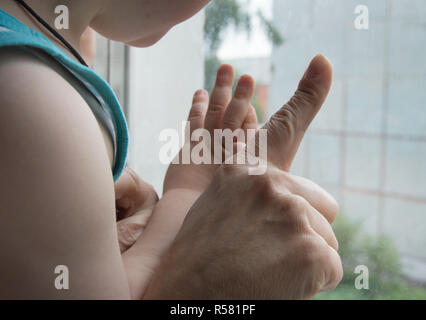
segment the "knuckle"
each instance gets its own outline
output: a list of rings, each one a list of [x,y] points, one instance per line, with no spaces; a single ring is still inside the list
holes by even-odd
[[[343,268],[342,263],[340,257],[336,251],[329,249],[328,251],[329,255],[324,255],[324,260],[322,261],[325,274],[324,276],[325,280],[325,283],[321,289],[321,291],[329,291],[335,289],[341,281],[343,277]]]
[[[278,111],[273,115],[267,125],[272,127],[272,129],[279,130],[283,134],[289,137],[293,137],[296,130],[297,121],[297,113],[293,107],[289,103],[285,105]]]
[[[294,255],[297,257],[294,257],[302,269],[307,271],[311,271],[318,266],[318,264],[321,258],[321,245],[319,240],[313,235],[303,235],[299,237],[299,238],[294,248]]]
[[[232,80],[234,79],[231,79],[228,77],[222,75],[218,75],[215,82],[215,88],[228,88],[232,86]]]
[[[196,105],[194,105],[191,109],[189,114],[189,118],[190,120],[195,119],[203,118],[204,116],[204,114],[202,106]]]
[[[225,118],[223,122],[223,127],[226,128],[237,128],[241,127],[241,123],[236,119],[232,118]]]
[[[192,105],[202,104],[204,103],[206,98],[204,96],[200,96],[196,94],[198,93],[196,92],[193,97],[192,101]]]
[[[288,220],[290,221],[299,222],[302,220],[306,219],[307,215],[307,211],[309,208],[309,203],[303,197],[296,195],[292,194],[288,194],[283,196],[281,203],[281,208],[284,210]]]
[[[245,100],[246,98],[246,93],[244,91],[237,89],[234,94],[234,99],[237,100]]]
[[[237,87],[234,94],[234,99],[239,100],[246,100],[248,97],[248,91],[240,87]]]
[[[319,102],[321,98],[321,94],[315,84],[310,81],[306,80],[302,80],[301,84],[293,97],[296,103],[297,102],[299,106],[313,105],[317,105]]]
[[[220,183],[230,185],[237,185],[240,190],[246,192],[246,194],[253,196],[257,203],[264,204],[270,201],[274,201],[278,198],[273,178],[270,174],[266,173],[262,175],[249,175],[248,166],[232,164],[223,164],[218,168],[217,174],[220,180]]]
[[[286,196],[286,200],[287,204],[295,210],[297,211],[306,212],[306,211],[308,208],[309,204],[307,200],[302,197],[298,195],[292,194]]]
[[[219,103],[215,102],[211,102],[208,108],[208,113],[212,115],[215,115],[220,114],[224,111],[225,107],[225,106]]]
[[[138,238],[140,235],[143,228],[141,224],[135,223],[119,223],[117,224],[118,232],[118,236],[119,242],[126,246],[130,246],[135,243]]]
[[[272,190],[272,195],[268,198],[273,204],[274,209],[272,210],[276,213],[269,215],[274,223],[279,223],[282,230],[285,230],[284,235],[285,238],[306,234],[308,234],[310,230],[306,204],[304,203],[307,201],[300,197],[290,194],[284,194],[280,191]]]
[[[256,193],[256,194],[259,198],[259,200],[263,200],[266,201],[269,199],[273,198],[275,194],[275,188],[274,183],[272,178],[269,174],[265,174],[263,175],[253,176],[249,176],[252,181],[251,185],[252,184],[255,189]]]
[[[223,163],[217,170],[216,173],[215,178],[219,185],[238,184],[242,184],[243,180],[246,175],[246,171],[244,166],[241,166],[233,164],[227,164]]]

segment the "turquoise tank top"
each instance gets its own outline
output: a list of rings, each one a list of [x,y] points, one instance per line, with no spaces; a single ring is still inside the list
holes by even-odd
[[[82,83],[98,102],[97,106],[90,105],[91,108],[95,115],[105,126],[112,138],[114,150],[113,172],[114,182],[119,178],[125,166],[128,150],[128,129],[124,115],[117,98],[109,84],[91,69],[73,60],[60,48],[40,33],[28,27],[6,12],[0,9],[0,47],[13,46],[23,46],[29,48],[40,50],[51,57],[65,68],[77,79]]]

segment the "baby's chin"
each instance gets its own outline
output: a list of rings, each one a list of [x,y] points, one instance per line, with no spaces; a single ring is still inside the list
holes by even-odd
[[[161,39],[168,33],[169,29],[168,30],[157,33],[152,35],[128,42],[125,43],[130,46],[144,48],[149,47],[155,44]]]

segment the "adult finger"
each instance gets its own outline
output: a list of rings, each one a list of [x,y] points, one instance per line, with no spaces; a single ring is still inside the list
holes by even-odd
[[[322,255],[322,263],[319,264],[323,266],[323,280],[324,278],[323,284],[320,290],[321,292],[328,291],[335,289],[342,279],[343,275],[343,269],[341,259],[339,255],[335,249],[328,245],[324,243],[324,249]]]
[[[308,216],[309,222],[313,230],[317,233],[326,241],[328,245],[332,247],[333,249],[338,250],[338,242],[332,228],[330,224],[321,213],[316,210],[313,206],[309,205]]]
[[[329,61],[323,55],[317,55],[311,62],[302,79],[299,84],[298,88],[293,97],[279,110],[275,113],[264,127],[267,131],[267,143],[268,161],[281,169],[288,171],[306,130],[323,103],[330,89],[332,80],[332,67]]]
[[[308,179],[301,177],[293,175],[289,173],[284,172],[280,177],[281,181],[290,192],[300,196],[307,200],[310,204],[312,206],[325,217],[329,223],[332,223],[335,219],[339,211],[339,207],[335,199],[325,190],[315,183]]]
[[[304,214],[308,219],[310,228],[325,241],[328,245],[337,250],[338,246],[338,243],[330,224],[321,213],[320,213],[304,198],[298,195],[285,193],[283,197],[287,199],[292,199],[288,203],[292,206],[291,210],[295,213],[297,217],[303,217]]]

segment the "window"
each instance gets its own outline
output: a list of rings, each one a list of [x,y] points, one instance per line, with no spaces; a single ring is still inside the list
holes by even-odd
[[[120,43],[108,40],[98,34],[96,36],[96,54],[93,67],[95,71],[105,79],[112,87],[126,115],[127,113],[127,103],[126,99],[127,93],[126,91],[128,87],[127,85],[128,59],[128,47]]]
[[[280,108],[293,93],[310,60],[318,53],[326,55],[334,65],[334,80],[332,90],[325,104],[308,131],[294,163],[293,172],[313,180],[332,193],[340,204],[341,216],[335,227],[341,246],[341,253],[346,266],[344,281],[336,292],[321,296],[360,298],[403,298],[411,295],[425,298],[425,292],[420,289],[409,289],[408,283],[421,287],[426,283],[426,173],[426,90],[426,2],[393,0],[348,1],[294,0],[242,1],[216,1],[211,5],[226,7],[233,3],[240,10],[235,14],[230,10],[229,27],[223,32],[220,45],[209,56],[234,65],[239,73],[248,73],[253,75],[258,84],[254,101],[258,107],[258,113],[267,117]],[[354,266],[363,264],[370,268],[370,289],[365,292],[354,289]],[[349,235],[357,228],[356,222],[362,223],[357,237]],[[282,38],[282,44],[273,37],[276,30]],[[265,28],[265,17],[269,22],[273,29]],[[243,19],[250,19],[249,28],[245,27]],[[395,290],[386,289],[389,283],[395,284]]]
[[[426,235],[426,89],[426,1],[419,0],[346,0],[214,0],[204,11],[170,31],[158,44],[146,49],[128,48],[113,44],[109,50],[99,50],[99,59],[105,61],[110,51],[110,70],[97,64],[98,71],[111,81],[126,109],[131,133],[130,165],[161,192],[161,183],[167,166],[158,162],[159,132],[165,128],[179,128],[189,109],[193,92],[201,87],[211,88],[216,69],[220,63],[231,63],[238,74],[247,73],[254,77],[257,84],[254,103],[260,122],[264,121],[292,95],[309,61],[318,53],[326,55],[334,65],[334,83],[328,99],[307,133],[292,168],[293,173],[312,179],[333,194],[339,202],[341,210],[339,219],[334,226],[345,268],[345,278],[335,292],[320,294],[322,298],[352,299],[401,298],[426,298]],[[354,287],[356,265],[365,265],[369,270],[369,290]]]

